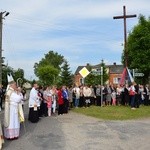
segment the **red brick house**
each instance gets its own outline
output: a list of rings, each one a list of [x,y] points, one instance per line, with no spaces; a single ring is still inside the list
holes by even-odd
[[[118,84],[121,78],[124,67],[123,65],[118,65],[115,63],[112,65],[106,65],[107,72],[109,75],[108,83],[111,84]],[[78,66],[78,67],[75,72],[74,77],[74,83],[80,85],[84,83],[83,80],[84,80],[82,76],[81,76],[79,72],[83,67],[87,67],[89,64],[85,65],[87,66]],[[101,65],[99,64],[98,65],[94,65],[92,66],[90,65],[92,70],[93,71],[99,71],[101,67]]]

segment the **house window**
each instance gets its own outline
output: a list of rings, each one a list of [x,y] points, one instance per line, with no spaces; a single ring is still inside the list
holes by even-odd
[[[100,72],[102,70],[100,69],[96,69],[97,72]]]
[[[80,78],[80,84],[84,84],[84,78]]]
[[[119,83],[121,79],[121,78],[116,77],[114,78],[113,79],[113,84],[119,84]]]

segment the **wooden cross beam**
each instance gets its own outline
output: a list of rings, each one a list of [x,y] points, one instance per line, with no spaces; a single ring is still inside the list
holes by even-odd
[[[126,15],[126,8],[127,7],[123,6],[123,16],[114,16],[113,19],[123,19],[124,21],[124,47],[125,61],[125,65],[127,68],[128,64],[128,57],[127,44],[127,36],[126,23],[126,19],[128,18],[132,18],[137,16],[135,15]]]

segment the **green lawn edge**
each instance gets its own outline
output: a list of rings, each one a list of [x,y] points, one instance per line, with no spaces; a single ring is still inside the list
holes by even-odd
[[[84,114],[84,115],[94,117],[99,119],[108,120],[131,120],[135,119],[150,118],[150,106],[140,106],[140,108],[135,108],[137,109],[133,110],[128,106],[108,106],[104,107],[96,106],[91,106],[88,108],[73,108],[72,111],[77,113]]]

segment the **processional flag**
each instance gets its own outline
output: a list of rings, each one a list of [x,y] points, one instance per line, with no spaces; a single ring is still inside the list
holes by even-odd
[[[133,83],[134,81],[134,80],[128,68],[127,69],[127,70],[130,82]]]
[[[127,72],[126,68],[124,68],[123,71],[120,82],[120,85],[124,85],[125,83],[126,76]]]
[[[130,83],[134,82],[134,80],[128,68],[126,67],[125,67],[122,74],[120,82],[120,85],[122,85],[126,84],[126,80],[129,82],[127,83],[132,82]]]

